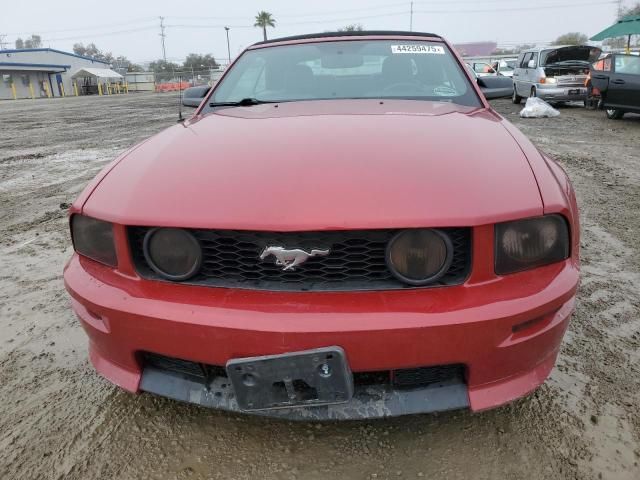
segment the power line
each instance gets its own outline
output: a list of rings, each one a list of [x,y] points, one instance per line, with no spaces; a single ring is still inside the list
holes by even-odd
[[[289,14],[273,15],[277,18],[296,18],[315,17],[321,15],[328,15],[333,14],[340,15],[346,13],[352,13],[366,11],[377,10],[381,10],[392,9],[398,7],[406,7],[407,3],[406,1],[404,2],[389,4],[367,5],[366,7],[346,9],[336,10],[328,12],[302,13],[304,14]]]
[[[471,9],[447,9],[419,10],[413,9],[413,13],[428,14],[457,14],[480,13],[496,13],[514,11],[521,11],[547,9],[559,9],[579,6],[608,5],[614,4],[617,0],[599,1],[545,5],[541,7],[540,3],[535,6],[486,8]],[[279,22],[279,26],[311,25],[315,24],[345,22],[387,17],[407,15],[411,16],[411,10],[404,10],[385,13],[349,17],[333,18],[317,18],[310,20]],[[224,24],[197,24],[182,23],[176,24],[166,25],[175,28],[225,28]],[[232,28],[253,28],[253,25],[233,25]],[[466,0],[462,0],[455,3],[470,3]],[[199,19],[204,20],[211,17],[200,17]],[[339,14],[339,12],[335,12],[327,15]],[[425,2],[413,2],[423,4]],[[490,0],[495,2],[500,0]],[[166,17],[169,18],[178,18],[176,17]],[[407,6],[406,3],[401,5]]]
[[[464,11],[458,10],[418,10],[414,13],[425,13],[429,14],[448,13],[459,13],[463,14],[474,13],[498,13],[518,11],[538,10],[542,10],[540,5],[524,7],[510,7],[494,9],[464,9]],[[610,1],[584,2],[580,3],[581,7],[587,6],[604,5],[611,5],[616,3],[616,0],[608,0]],[[572,3],[574,4],[565,4],[544,6],[543,10],[554,9],[559,9],[571,7],[575,7],[579,4]]]
[[[492,13],[558,9],[599,5],[621,5],[621,0],[612,0],[572,3],[566,2],[559,5],[537,3],[535,6],[495,6],[491,8],[483,7],[471,9],[428,9],[424,8],[416,9],[415,6],[442,5],[442,3],[420,0],[408,2],[368,6],[364,9],[350,9],[325,13],[286,15],[276,16],[276,18],[300,18],[300,21],[287,21],[278,24],[283,27],[292,26],[317,25],[331,23],[360,21],[369,19],[393,17],[408,15],[410,31],[413,27],[413,15],[418,14],[427,14],[431,15],[448,14]],[[141,17],[114,24],[104,24],[100,26],[71,29],[51,30],[47,32],[78,32],[90,29],[95,30],[106,29],[121,26],[143,24],[130,28],[100,32],[93,31],[82,34],[42,39],[44,43],[56,41],[77,40],[89,38],[108,37],[119,35],[142,32],[158,28],[157,26],[146,25],[150,17]],[[218,23],[206,24],[193,24],[189,22],[164,24],[166,19],[196,19],[200,20],[230,18],[232,17],[155,17],[160,19],[160,34],[163,52],[163,58],[166,58],[166,28],[187,29],[222,29],[226,27],[237,29],[254,29],[253,24],[242,24],[240,21],[238,25]],[[513,5],[517,0],[451,0],[447,5],[471,3],[475,4],[500,3],[509,2]],[[392,12],[374,13],[366,15],[339,17],[334,16],[350,12],[366,12],[392,8]],[[305,20],[308,16],[314,18]],[[406,6],[411,7],[405,11]]]
[[[80,32],[86,31],[87,32],[91,31],[108,29],[140,23],[148,23],[154,21],[156,17],[140,17],[115,23],[87,26],[76,28],[49,30],[38,30],[38,33],[42,34],[57,33]],[[31,35],[32,32],[14,32],[6,34],[9,36],[20,36]]]
[[[328,19],[320,19],[307,21],[289,22],[279,24],[280,26],[295,25],[302,25],[315,24],[337,22],[346,22],[369,19],[390,17],[397,16],[403,16],[411,14],[407,9],[402,11],[371,15],[363,15],[355,17],[344,18]]]
[[[232,25],[214,24],[208,25],[204,24],[166,24],[165,28],[200,28],[207,29],[216,28],[223,29],[226,27],[237,29],[248,28],[246,29],[251,29],[256,28],[252,25]]]
[[[398,7],[407,7],[407,1],[403,2],[388,4],[366,5],[366,7],[345,9],[312,13],[290,14],[275,14],[274,17],[279,18],[297,18],[339,15],[346,13],[350,13],[384,9],[394,9]],[[446,4],[465,4],[504,3],[508,2],[512,4],[519,1],[530,4],[530,0],[448,0]],[[425,1],[416,0],[410,3],[417,5],[443,5],[442,0]],[[191,19],[199,19],[203,20],[212,19],[222,19],[222,17],[172,17],[170,18]],[[584,2],[576,0],[574,6],[581,6]],[[546,0],[553,3],[549,7],[553,7],[554,0]],[[233,17],[236,18],[247,18],[245,17]],[[538,1],[537,5],[541,5]]]
[[[338,17],[346,13],[393,9],[407,6],[407,2],[389,4],[383,5],[379,4],[356,9],[354,8],[328,12],[274,15],[278,18],[303,19],[310,17],[315,17],[311,20],[289,21],[278,24],[284,26],[307,25],[334,22],[345,22],[393,16],[410,15],[410,30],[413,26],[412,9],[414,14],[418,13],[439,14],[496,13],[512,11],[543,10],[578,6],[609,5],[616,4],[621,10],[622,0],[565,3],[560,5],[537,3],[533,6],[500,7],[488,8],[484,7],[472,9],[426,9],[416,10],[414,6],[442,5],[443,2],[416,0],[409,3],[410,10],[394,11],[384,13],[345,17]],[[54,41],[80,39],[88,37],[102,37],[142,31],[156,28],[145,24],[151,22],[154,17],[138,17],[138,18],[116,23],[88,26],[75,28],[39,31],[43,33],[86,32],[88,33],[56,38],[49,38],[45,41]],[[179,28],[223,28],[227,26],[234,28],[253,28],[253,24],[243,24],[231,25],[227,24],[201,25],[181,24],[172,25]],[[449,0],[448,4],[491,4],[508,2],[512,4],[520,0]],[[162,19],[191,20],[210,20],[244,19],[248,17],[203,17],[169,16]],[[142,24],[130,29],[114,30],[103,32],[95,32],[95,30],[110,29],[121,26]],[[10,33],[5,36],[29,35],[27,33]],[[527,3],[531,0],[521,0]]]
[[[368,6],[365,7],[339,10],[335,10],[331,12],[320,12],[300,14],[279,14],[273,15],[277,18],[297,18],[341,15],[345,13],[350,13],[383,9],[394,9],[398,7],[406,7],[408,2],[401,2],[392,4]],[[519,0],[449,0],[446,4],[472,4],[476,5],[486,3],[509,3],[513,4]],[[444,4],[441,0],[427,1],[416,0],[412,2],[414,6],[427,5],[439,6]],[[552,4],[548,5],[537,2],[537,8],[555,8],[554,2],[557,0],[546,0]],[[203,20],[212,19],[221,19],[221,17],[172,17],[170,18],[193,19],[199,19]],[[584,1],[577,0],[570,5],[578,7],[584,5]],[[468,10],[463,11],[457,10],[446,10],[447,13],[464,13]],[[619,0],[610,0],[601,2],[603,4],[609,4],[614,3]],[[492,9],[487,9],[487,11],[499,11],[503,9],[499,8]],[[527,4],[531,4],[530,0],[520,0]]]
[[[88,38],[104,37],[108,37],[125,34],[132,33],[136,33],[151,30],[155,30],[159,27],[155,26],[144,27],[129,29],[113,31],[102,33],[87,33],[87,34],[64,37],[45,38],[41,41],[46,42],[58,41],[75,40],[80,40]]]

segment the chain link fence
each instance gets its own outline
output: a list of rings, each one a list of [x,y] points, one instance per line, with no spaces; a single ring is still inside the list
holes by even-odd
[[[155,91],[160,92],[174,91],[187,88],[192,86],[209,85],[211,86],[217,82],[224,72],[224,67],[213,69],[184,69],[180,71],[174,71],[158,72],[154,73]]]

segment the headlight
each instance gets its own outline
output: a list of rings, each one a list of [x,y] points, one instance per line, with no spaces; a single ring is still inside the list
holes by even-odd
[[[146,261],[156,273],[169,280],[179,281],[189,279],[199,271],[202,263],[202,252],[199,242],[192,234],[185,230],[174,228],[158,228],[149,231],[145,236],[143,250]]]
[[[117,266],[117,260],[113,232],[113,224],[82,215],[76,214],[71,217],[71,232],[73,245],[76,252],[82,255],[102,263],[113,267]]]
[[[403,282],[413,285],[423,285],[435,281],[445,273],[451,264],[453,252],[453,246],[448,236],[439,230],[428,229],[404,230],[391,239],[387,247],[387,264],[392,273]]]
[[[563,260],[569,257],[570,243],[567,221],[561,215],[545,215],[547,216],[497,224],[495,228],[495,270],[497,274],[506,274],[536,267]]]

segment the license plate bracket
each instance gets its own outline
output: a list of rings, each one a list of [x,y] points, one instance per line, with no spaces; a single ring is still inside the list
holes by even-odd
[[[581,90],[579,89],[569,89],[568,92],[569,95],[579,95],[581,92]]]
[[[353,378],[343,348],[336,346],[275,355],[232,359],[228,361],[226,367],[228,376],[233,386],[238,406],[244,410],[262,410],[335,404],[349,401],[353,395]]]

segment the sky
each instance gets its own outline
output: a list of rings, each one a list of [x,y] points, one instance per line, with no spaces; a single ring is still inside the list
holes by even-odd
[[[137,63],[162,58],[159,17],[164,16],[167,60],[181,62],[188,53],[212,53],[221,63],[226,63],[228,53],[225,26],[229,27],[230,50],[232,58],[249,45],[262,39],[262,30],[254,27],[255,15],[262,10],[270,12],[276,21],[276,27],[268,30],[269,38],[307,33],[330,31],[356,22],[367,29],[410,30],[410,1],[384,0],[324,0],[320,2],[285,0],[238,0],[232,1],[210,0],[191,0],[180,2],[173,0],[138,0],[134,2],[107,2],[32,0],[22,3],[3,0],[4,6],[0,6],[0,42],[4,34],[5,48],[13,48],[15,38],[39,34],[43,37],[43,46],[70,51],[75,42],[94,43],[102,50],[125,56]],[[413,30],[441,34],[454,43],[481,41],[495,41],[503,47],[525,43],[543,43],[552,41],[564,32],[579,31],[591,36],[615,22],[619,1],[611,0],[414,0]],[[622,6],[631,6],[635,0],[622,0]]]

